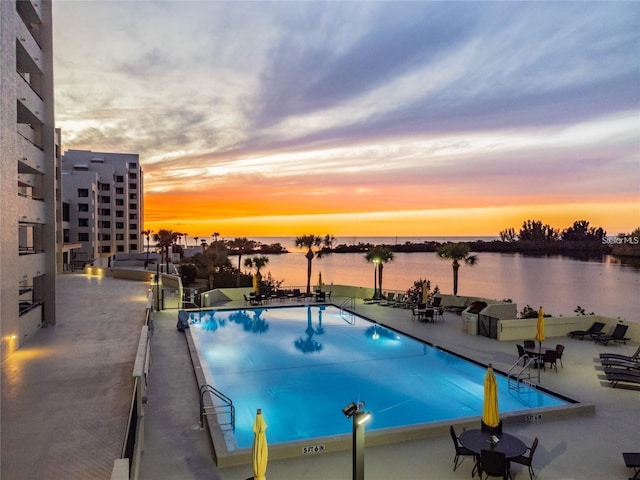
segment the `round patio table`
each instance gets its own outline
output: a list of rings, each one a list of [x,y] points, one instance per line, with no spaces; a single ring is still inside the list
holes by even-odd
[[[492,444],[491,439],[492,434],[481,430],[465,430],[459,437],[460,444],[479,456],[482,450],[492,450],[504,453],[507,459],[516,457],[524,454],[527,449],[526,445],[521,440],[514,436],[506,433],[494,434],[499,440],[496,444]]]

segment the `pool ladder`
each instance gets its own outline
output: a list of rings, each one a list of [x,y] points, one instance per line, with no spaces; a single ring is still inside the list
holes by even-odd
[[[535,359],[524,354],[523,356],[519,357],[515,364],[511,366],[507,373],[508,383],[508,388],[511,390],[515,390],[519,393],[522,386],[526,386],[530,388],[536,388],[536,386],[530,382],[531,375],[530,374],[530,368]],[[520,367],[520,362],[524,360],[525,361],[523,366],[518,372],[518,367]]]
[[[340,311],[340,315],[344,321],[350,324],[355,324],[355,316],[353,312],[355,311],[355,298],[351,297],[347,297],[339,306]],[[350,315],[350,318],[347,318],[346,314]],[[349,307],[350,311],[347,310]]]
[[[206,384],[200,387],[200,428],[204,428],[204,419],[205,415],[209,415],[228,414],[229,422],[220,422],[220,418],[218,418],[218,423],[221,427],[226,426],[230,426],[233,431],[235,431],[235,407],[233,404],[231,399],[210,385]],[[222,405],[218,405],[204,406],[204,397],[207,392],[219,399],[222,403]]]

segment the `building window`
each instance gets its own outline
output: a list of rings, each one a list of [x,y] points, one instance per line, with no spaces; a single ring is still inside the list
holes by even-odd
[[[115,205],[118,206],[124,206],[124,200],[122,199],[117,199],[116,197],[115,201]]]
[[[89,196],[89,190],[87,189],[78,189],[78,197],[88,198]]]
[[[137,210],[137,204],[133,203],[130,203],[129,205],[129,209],[132,210]]]
[[[132,230],[137,230],[137,224],[135,224],[131,223],[130,225],[129,223],[129,229]]]
[[[137,163],[135,162],[129,162],[128,166],[130,170],[131,169],[137,169]]]
[[[116,179],[115,181],[118,183],[123,183],[124,181],[124,176],[121,176],[119,175],[115,177]]]
[[[101,215],[106,216],[110,216],[111,214],[111,210],[109,209],[101,209],[100,214]]]
[[[125,222],[116,222],[116,229],[123,229],[125,228],[124,223]]]
[[[112,240],[111,239],[111,235],[109,234],[103,234],[100,236],[99,234],[99,240],[108,241]]]
[[[78,206],[78,211],[81,212],[89,212],[89,204],[85,203],[79,203]]]
[[[78,226],[81,227],[88,227],[89,225],[89,219],[85,218],[79,218],[78,221]]]
[[[110,228],[110,221],[100,221],[99,224],[99,228]]]
[[[100,185],[100,190],[103,191],[110,191],[110,184],[107,184],[103,183],[101,184]]]
[[[101,253],[110,253],[111,251],[111,246],[109,245],[103,245],[101,248]]]
[[[101,196],[100,198],[100,202],[103,203],[111,203],[111,201],[110,196]]]
[[[116,212],[116,217],[119,218],[124,218],[124,211],[118,210]]]
[[[137,188],[137,184],[135,183],[130,183],[129,186],[130,190],[136,190]]]
[[[120,187],[116,187],[115,193],[118,195],[123,195],[124,193],[124,188]]]
[[[123,234],[119,233],[121,234],[116,234],[116,241],[124,241],[124,234]]]
[[[65,221],[69,221],[70,219],[70,207],[69,203],[64,202],[63,204],[62,213],[62,220]]]
[[[137,173],[131,172],[129,174],[129,178],[133,180],[133,179],[137,179]]]
[[[132,220],[137,219],[137,214],[135,213],[130,213],[129,215],[129,219]]]
[[[124,252],[124,247],[123,245],[119,245],[115,248],[117,248],[117,252]]]
[[[81,242],[88,242],[89,240],[89,234],[87,233],[78,233],[78,241]]]
[[[129,199],[131,200],[135,200],[137,199],[137,195],[136,193],[132,193],[129,195]]]
[[[136,233],[132,234],[130,234],[130,240],[137,240],[138,237]]]
[[[69,229],[63,229],[63,242],[66,243],[70,243],[70,233]]]
[[[137,249],[137,245],[135,244],[130,244],[129,249],[131,251],[136,251]]]

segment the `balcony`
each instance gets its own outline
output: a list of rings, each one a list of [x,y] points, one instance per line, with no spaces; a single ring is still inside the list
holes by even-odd
[[[25,24],[42,24],[42,8],[39,1],[26,0],[16,2],[16,9]]]
[[[37,198],[18,195],[18,222],[33,224],[44,224],[46,219],[46,203],[41,199],[37,199]]]
[[[42,59],[43,55],[40,47],[33,37],[31,33],[23,22],[17,22],[16,52],[17,62],[17,70],[22,73],[39,74],[43,73]]]
[[[43,151],[32,143],[31,141],[18,134],[19,138],[18,165],[18,174],[41,174],[45,172],[45,155]]]
[[[44,124],[44,113],[45,111],[44,102],[20,74],[16,72],[17,107],[17,117],[18,123],[33,124]]]
[[[25,280],[30,280],[44,274],[46,270],[46,256],[44,252],[36,252],[35,250],[27,248],[21,248],[18,262],[19,266],[19,270]],[[25,253],[31,253],[29,254],[23,254]]]

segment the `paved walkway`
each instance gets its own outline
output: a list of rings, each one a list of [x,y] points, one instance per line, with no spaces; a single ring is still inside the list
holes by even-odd
[[[5,480],[75,480],[110,479],[114,461],[121,453],[132,393],[132,370],[145,310],[148,286],[139,282],[92,277],[82,274],[66,274],[58,277],[57,325],[43,329],[2,363],[1,444],[0,479]]]
[[[109,479],[114,459],[120,456],[129,406],[132,384],[131,373],[146,301],[147,284],[79,275],[59,276],[59,324],[43,329],[2,364],[1,480],[76,480]],[[596,405],[596,415],[506,425],[504,429],[530,444],[536,435],[541,441],[533,463],[539,480],[602,479],[631,477],[632,472],[624,466],[621,451],[640,451],[640,391],[628,389],[613,389],[599,379],[593,360],[602,350],[631,354],[638,344],[605,346],[563,338],[547,340],[548,344],[565,343],[564,367],[557,372],[543,372],[542,385],[578,400]],[[213,463],[208,435],[199,428],[197,389],[184,337],[176,328],[176,311],[155,314],[146,416],[146,447],[141,460],[142,480],[244,480],[252,476],[250,466],[219,469]],[[366,480],[460,479],[469,477],[473,463],[467,460],[453,473],[453,448],[447,435],[366,449]],[[411,311],[358,304],[358,313],[486,364],[490,362],[499,370],[505,370],[515,361],[515,342],[502,342],[461,333],[459,315],[447,314],[445,323],[427,324],[411,321]],[[347,480],[351,478],[351,455],[349,451],[301,458],[271,461],[267,470],[269,480]],[[529,479],[527,470],[515,465],[512,470],[516,479]]]

